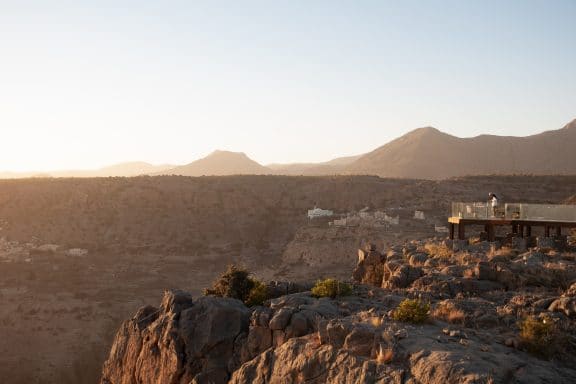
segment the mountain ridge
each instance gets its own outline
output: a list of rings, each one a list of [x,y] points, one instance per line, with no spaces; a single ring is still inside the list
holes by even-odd
[[[216,150],[204,157],[184,165],[154,165],[139,161],[115,164],[95,170],[72,170],[48,172],[0,172],[0,178],[61,177],[128,177],[146,175],[219,176],[252,174],[257,175],[321,176],[332,175],[373,175],[382,177],[428,179],[433,180],[470,175],[511,174],[532,174],[536,175],[557,174],[576,174],[576,158],[572,153],[576,143],[576,118],[561,128],[527,136],[503,136],[488,134],[461,138],[442,131],[432,126],[417,128],[371,151],[361,155],[340,157],[322,163],[277,163],[262,165],[252,159],[243,152]]]
[[[425,179],[441,179],[469,175],[506,174],[576,174],[576,159],[572,149],[576,144],[576,119],[561,128],[523,137],[488,135],[481,135],[470,138],[461,138],[447,134],[432,127],[418,128],[368,153],[341,171],[346,174],[369,174],[384,177],[395,177]]]

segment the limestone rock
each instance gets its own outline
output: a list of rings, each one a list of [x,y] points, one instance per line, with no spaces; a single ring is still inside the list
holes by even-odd
[[[226,383],[234,366],[235,354],[235,341],[238,336],[248,331],[250,312],[239,300],[208,297],[193,300],[190,295],[180,291],[167,291],[164,296],[160,309],[155,311],[150,307],[146,307],[139,311],[136,317],[125,322],[117,334],[108,359],[104,364],[101,384],[113,384],[189,382],[205,382],[209,380],[215,383]]]
[[[291,317],[294,312],[294,310],[288,307],[284,307],[277,311],[274,315],[270,321],[269,328],[273,330],[281,330],[285,329],[288,325]]]
[[[301,338],[291,339],[278,348],[269,350],[239,368],[232,376],[229,384],[272,384],[295,383],[311,383],[315,384],[328,383],[373,383],[375,379],[375,372],[376,366],[343,350],[336,348],[331,345],[322,345],[318,346],[312,336]]]
[[[382,288],[392,289],[399,288],[406,288],[411,284],[423,274],[422,269],[418,267],[412,267],[407,265],[403,265],[390,274],[389,278],[385,280],[382,284]]]
[[[576,297],[562,297],[553,301],[550,305],[548,310],[554,312],[560,312],[564,313],[567,317],[576,317]]]
[[[428,259],[428,255],[425,253],[415,253],[410,256],[409,262],[411,266],[421,266],[425,264],[425,263]]]

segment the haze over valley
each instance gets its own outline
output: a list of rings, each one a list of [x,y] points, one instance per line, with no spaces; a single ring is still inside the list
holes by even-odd
[[[558,174],[568,175],[576,173],[576,156],[572,153],[576,143],[576,120],[572,120],[561,129],[549,130],[539,134],[523,137],[485,135],[469,138],[460,138],[444,133],[433,127],[418,128],[365,154],[338,158],[322,163],[301,163],[261,165],[243,153],[217,150],[205,157],[185,165],[154,165],[143,162],[122,163],[90,171],[60,171],[54,172],[0,173],[0,178],[53,177],[104,177],[150,175],[211,176],[240,175],[304,175],[309,176],[332,175],[373,175],[383,177],[428,179],[444,179],[452,177],[471,175],[510,174],[531,174],[535,175]]]

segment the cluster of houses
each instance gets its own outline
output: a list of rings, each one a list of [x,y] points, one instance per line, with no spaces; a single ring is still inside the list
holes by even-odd
[[[399,225],[399,216],[389,216],[384,212],[378,211],[372,212],[360,212],[356,214],[352,213],[342,218],[333,220],[329,225],[334,226],[353,226],[366,225],[371,226],[394,225]]]
[[[329,217],[333,216],[334,212],[330,210],[326,210],[316,207],[314,209],[310,210],[308,210],[308,214],[307,214],[309,219],[312,219],[324,217]]]
[[[399,225],[400,221],[400,215],[392,216],[383,211],[376,211],[370,212],[368,206],[358,212],[347,213],[346,215],[339,214],[337,218],[328,222],[329,226],[339,227],[360,226],[386,227],[392,225]],[[315,207],[314,209],[308,210],[308,219],[326,218],[330,218],[337,215],[332,210],[328,210]],[[425,220],[425,213],[419,210],[415,210],[413,218],[417,220]],[[435,232],[440,233],[448,233],[448,228],[445,226],[434,225]]]
[[[340,217],[329,222],[329,225],[338,227],[351,226],[368,225],[372,226],[387,225],[399,225],[399,216],[390,216],[385,212],[381,211],[369,212],[369,208],[365,208],[357,212],[351,213],[347,213],[346,216],[340,215]],[[308,218],[312,219],[324,217],[330,217],[334,216],[334,212],[330,210],[326,210],[316,207],[313,209],[308,211]]]

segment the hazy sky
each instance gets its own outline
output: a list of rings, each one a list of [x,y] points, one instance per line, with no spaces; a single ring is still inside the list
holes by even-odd
[[[463,138],[484,133],[521,136],[559,128],[576,116],[576,0],[438,1],[318,1],[314,0],[266,1],[120,1],[16,1],[0,0],[0,170],[40,170],[96,167],[122,161],[141,160],[156,163],[188,163],[216,149],[241,150],[260,163],[328,160],[334,157],[367,152],[415,128],[430,125]]]

